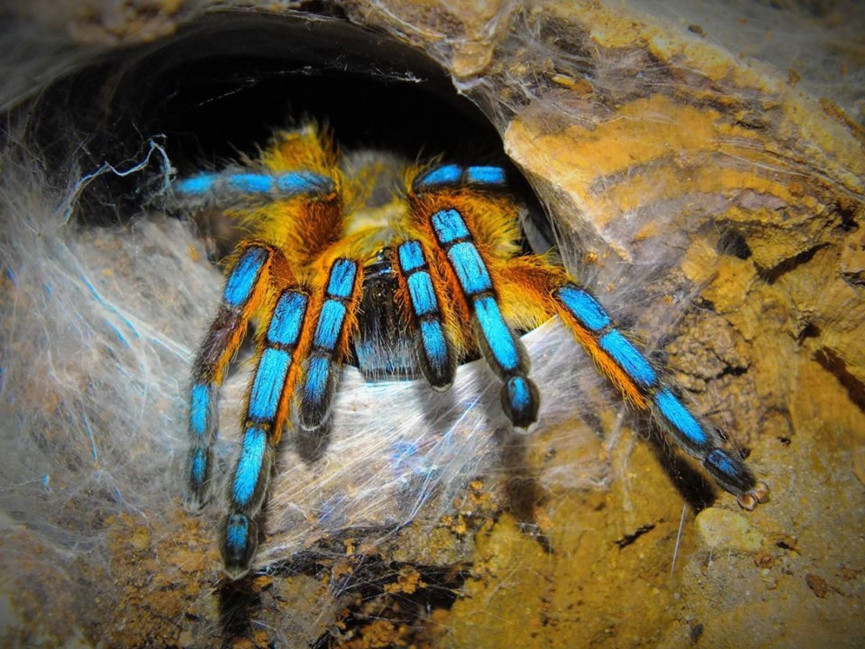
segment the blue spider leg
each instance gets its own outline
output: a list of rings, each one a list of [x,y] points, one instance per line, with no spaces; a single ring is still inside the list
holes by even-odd
[[[274,454],[274,445],[279,438],[284,421],[285,403],[290,369],[296,361],[295,356],[307,312],[308,298],[304,293],[286,289],[277,301],[266,332],[260,343],[261,352],[247,400],[242,449],[230,484],[229,497],[229,513],[226,519],[222,539],[222,553],[225,570],[234,580],[246,573],[256,550],[258,533],[255,518],[261,508],[268,486]]]
[[[416,354],[423,374],[432,387],[437,390],[446,390],[453,382],[456,369],[456,359],[452,343],[446,333],[443,324],[439,303],[429,271],[429,267],[421,245],[416,239],[405,242],[398,247],[397,257],[399,269],[408,289],[414,323],[414,332]]]
[[[306,194],[329,195],[335,191],[335,183],[331,178],[317,173],[306,171],[297,171],[278,173],[265,173],[237,170],[239,171],[208,172],[200,173],[175,181],[172,186],[175,196],[184,203],[192,205],[213,204],[222,207],[245,200],[280,200]]]
[[[455,164],[448,164],[435,167],[419,175],[413,182],[412,187],[413,191],[420,193],[450,187],[472,186],[490,189],[504,189],[507,184],[506,171],[500,166],[473,166],[465,167]]]
[[[454,209],[444,209],[436,212],[431,216],[432,229],[439,244],[444,251],[467,300],[472,306],[480,348],[489,365],[504,382],[501,393],[501,401],[505,413],[517,429],[528,430],[536,422],[539,403],[538,389],[527,376],[529,369],[528,357],[522,343],[505,321],[501,313],[489,272],[460,213]]]
[[[221,383],[227,366],[246,334],[251,306],[255,301],[254,295],[266,281],[267,271],[272,259],[273,253],[269,248],[254,245],[247,248],[241,253],[228,276],[219,310],[199,351],[194,364],[190,399],[189,422],[190,448],[187,465],[188,487],[185,505],[194,510],[200,509],[207,500],[211,475],[212,451],[218,428],[218,388]]]
[[[357,262],[347,259],[337,259],[331,267],[323,303],[320,309],[299,395],[299,403],[297,412],[298,422],[303,429],[313,431],[321,427],[327,420],[333,396],[337,386],[341,369],[341,342],[345,340],[346,323],[356,306],[361,288],[361,270]]]
[[[764,483],[757,481],[748,467],[721,447],[722,440],[718,430],[693,416],[670,388],[664,384],[655,369],[640,351],[616,328],[609,315],[589,293],[573,283],[567,283],[551,292],[561,316],[585,348],[614,383],[637,404],[652,411],[677,444],[698,460],[721,487],[736,495],[741,506],[751,510],[766,496],[768,489]]]

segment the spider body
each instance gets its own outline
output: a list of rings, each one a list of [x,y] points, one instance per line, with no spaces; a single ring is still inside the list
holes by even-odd
[[[641,352],[615,327],[606,311],[561,268],[540,256],[520,253],[519,207],[507,192],[505,171],[495,166],[413,165],[389,155],[365,153],[342,157],[328,136],[312,125],[295,131],[280,132],[258,160],[245,167],[191,176],[173,185],[179,200],[190,208],[217,205],[250,232],[230,260],[222,302],[196,359],[193,371],[189,428],[192,441],[188,465],[189,505],[198,509],[207,500],[217,419],[218,388],[251,322],[257,322],[257,365],[247,394],[242,446],[229,489],[229,511],[223,529],[221,547],[226,572],[234,579],[246,573],[254,557],[258,536],[256,519],[264,501],[276,445],[287,422],[313,433],[326,425],[343,362],[352,356],[367,377],[424,377],[433,389],[446,390],[453,381],[459,360],[480,352],[501,383],[501,407],[516,429],[527,431],[536,423],[540,394],[529,376],[529,359],[516,331],[531,329],[558,314],[602,371],[636,407],[650,410],[673,439],[749,510],[765,497],[766,489],[742,462],[723,449],[719,433],[689,412]]]

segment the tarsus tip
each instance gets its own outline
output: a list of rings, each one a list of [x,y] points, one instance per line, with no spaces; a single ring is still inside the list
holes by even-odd
[[[750,511],[754,509],[758,504],[768,502],[769,489],[766,483],[762,482],[757,482],[753,488],[747,492],[738,496],[737,501],[742,508]]]

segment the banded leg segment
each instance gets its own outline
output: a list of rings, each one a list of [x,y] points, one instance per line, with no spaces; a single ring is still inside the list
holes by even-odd
[[[503,409],[516,428],[526,430],[536,422],[539,403],[539,396],[536,386],[527,376],[529,369],[528,356],[521,342],[504,320],[498,303],[489,271],[462,216],[456,209],[443,209],[432,214],[430,221],[437,242],[446,255],[449,263],[467,300],[472,308],[480,348],[489,365],[504,382],[501,395]]]
[[[175,181],[172,186],[176,197],[183,203],[191,207],[214,205],[224,208],[246,202],[284,200],[299,196],[329,196],[335,192],[335,183],[330,177],[310,171],[297,171],[277,173],[263,173],[240,169],[217,172],[207,172],[197,174]]]
[[[717,431],[694,417],[668,387],[662,383],[656,371],[642,353],[616,329],[609,315],[589,293],[572,283],[567,283],[551,291],[558,313],[599,367],[616,386],[638,407],[652,411],[679,445],[687,452],[701,461],[704,467],[723,488],[736,495],[741,506],[752,510],[767,494],[767,486],[757,481],[748,467],[721,447],[721,440]]]
[[[275,253],[268,248],[254,245],[243,250],[229,273],[223,293],[223,299],[218,312],[199,351],[194,364],[189,416],[189,433],[191,442],[187,465],[188,485],[186,504],[192,509],[198,509],[206,502],[211,473],[212,451],[218,428],[218,391],[228,365],[246,334],[250,315],[258,302],[268,280],[268,270]]]
[[[257,527],[255,519],[262,505],[269,481],[275,446],[279,439],[286,417],[289,399],[298,367],[299,346],[307,314],[308,296],[295,290],[285,290],[278,299],[265,335],[261,342],[261,353],[249,392],[244,423],[244,438],[241,452],[231,483],[229,496],[230,508],[225,524],[222,541],[222,554],[226,572],[234,579],[247,572],[257,545]]]
[[[445,390],[453,383],[456,367],[456,358],[452,343],[446,333],[437,295],[429,271],[429,265],[418,240],[409,240],[399,246],[397,255],[400,272],[408,291],[414,327],[415,351],[423,374],[432,387],[437,390]]]
[[[504,168],[497,166],[473,166],[465,167],[455,164],[448,164],[432,168],[422,173],[412,182],[412,190],[418,193],[434,191],[451,187],[463,187],[468,186],[486,189],[502,189],[506,187],[507,180]]]
[[[348,325],[360,300],[362,281],[362,270],[357,262],[349,259],[337,259],[331,267],[323,303],[319,311],[310,351],[305,367],[303,381],[300,387],[298,410],[298,422],[305,430],[314,431],[321,427],[328,419],[331,404],[339,379],[341,368],[340,364],[347,348],[349,333]]]

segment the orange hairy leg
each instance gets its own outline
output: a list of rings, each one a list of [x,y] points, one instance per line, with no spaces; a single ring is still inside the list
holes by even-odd
[[[535,256],[515,259],[498,270],[499,283],[503,288],[505,310],[523,314],[534,312],[535,317],[557,314],[593,359],[598,367],[634,405],[650,411],[673,441],[698,460],[720,485],[735,495],[743,508],[752,509],[767,496],[768,489],[764,483],[757,481],[746,465],[721,447],[723,440],[717,429],[693,416],[680,401],[674,390],[664,383],[644,355],[618,331],[608,314],[589,293],[575,284],[563,270],[548,265]]]
[[[339,257],[324,269],[325,282],[316,274],[311,297],[304,291],[293,288],[283,290],[276,301],[267,328],[259,338],[258,364],[247,396],[246,414],[244,418],[244,439],[229,491],[229,509],[223,529],[221,548],[225,569],[234,579],[246,573],[257,546],[258,530],[256,518],[264,500],[269,482],[275,445],[280,436],[291,398],[297,383],[298,421],[306,430],[316,430],[326,423],[341,369],[340,362],[347,351],[362,280],[362,270],[356,261]]]
[[[264,244],[251,243],[243,247],[229,265],[228,277],[219,310],[210,328],[194,364],[189,425],[190,436],[193,440],[188,457],[189,488],[186,505],[196,510],[205,503],[209,487],[212,461],[212,448],[218,429],[218,391],[230,363],[247,332],[250,320],[266,311],[266,306],[270,301],[270,276],[272,267],[285,262],[282,256],[271,247]]]
[[[599,337],[585,327],[563,303],[554,296],[555,292],[563,286],[576,284],[563,269],[549,264],[538,256],[527,256],[514,259],[498,268],[506,295],[504,306],[507,314],[518,321],[517,326],[526,329],[532,329],[553,315],[558,315],[592,359],[597,367],[630,402],[642,409],[647,409],[649,405],[641,388],[614,358],[611,354],[599,345]]]
[[[356,311],[362,296],[363,266],[358,260],[340,255],[351,250],[352,242],[345,245],[334,246],[326,256],[328,267],[327,281],[317,293],[315,325],[304,364],[302,384],[299,388],[297,413],[300,426],[309,431],[317,430],[327,422],[330,412],[330,406],[340,378],[342,361],[349,355],[351,338],[357,329]]]
[[[411,195],[411,235],[420,242],[426,254],[434,287],[442,292],[442,308],[445,327],[460,357],[477,351],[477,339],[472,324],[473,305],[471,298],[467,297],[446,251],[438,244],[435,230],[432,224],[432,216],[438,212],[451,209],[456,210],[464,221],[474,245],[484,265],[489,268],[507,264],[520,249],[517,242],[521,237],[517,219],[517,207],[505,197],[456,187],[438,191],[433,194]],[[495,285],[491,290],[494,294],[499,287]]]
[[[464,192],[443,192],[432,199],[418,202],[416,215],[418,226],[424,233],[423,241],[414,241],[418,252],[411,255],[414,259],[402,264],[404,272],[413,271],[421,262],[420,254],[426,245],[424,258],[433,260],[429,265],[442,280],[442,284],[454,297],[452,303],[458,314],[459,333],[469,340],[474,340],[490,367],[503,383],[500,395],[503,409],[515,428],[527,431],[536,423],[540,397],[537,388],[528,377],[529,359],[522,342],[503,317],[490,265],[513,255],[512,237],[518,233],[514,223],[505,218],[489,219],[489,215],[500,215],[489,202],[474,199]],[[426,351],[432,351],[442,347],[434,334],[424,340]],[[424,290],[412,296],[416,314],[424,301]],[[459,311],[468,312],[471,318],[459,317]],[[499,245],[490,245],[491,239],[499,237]]]

